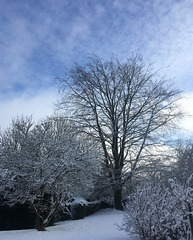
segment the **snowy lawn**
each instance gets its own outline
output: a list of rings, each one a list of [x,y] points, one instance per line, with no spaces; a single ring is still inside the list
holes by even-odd
[[[0,239],[3,240],[136,240],[139,238],[129,235],[123,231],[119,231],[117,225],[121,224],[123,217],[123,212],[111,209],[105,209],[98,212],[81,220],[59,222],[54,226],[47,228],[47,231],[43,232],[39,232],[35,230],[26,230],[0,231]]]

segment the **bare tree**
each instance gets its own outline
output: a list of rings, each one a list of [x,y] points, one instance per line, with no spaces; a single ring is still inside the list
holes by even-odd
[[[75,128],[71,123],[61,118],[51,118],[41,122],[40,124],[34,125],[31,118],[22,118],[14,120],[12,126],[1,135],[0,148],[0,168],[1,172],[0,185],[0,191],[3,195],[7,204],[11,206],[17,203],[27,203],[32,209],[36,216],[35,227],[39,230],[44,230],[54,215],[61,202],[66,200],[87,189],[89,182],[87,178],[91,178],[93,173],[92,168],[97,168],[92,160],[98,158],[95,155],[92,143],[77,137]]]
[[[173,165],[172,173],[178,180],[181,184],[185,184],[188,178],[192,174],[193,170],[193,144],[192,140],[187,140],[186,142],[182,141],[178,142],[178,144],[176,148],[177,158]],[[191,186],[193,186],[193,178],[190,182]]]
[[[69,108],[73,111],[73,115],[82,126],[85,132],[100,142],[103,153],[103,166],[108,174],[108,179],[112,187],[114,194],[114,205],[116,209],[122,209],[122,187],[132,176],[136,172],[147,162],[150,157],[155,156],[155,150],[153,147],[160,145],[160,139],[167,130],[174,127],[174,120],[182,115],[178,108],[177,102],[180,97],[180,92],[172,89],[172,85],[169,85],[168,81],[163,78],[159,77],[157,73],[152,71],[150,66],[145,66],[141,57],[138,55],[128,58],[126,62],[120,62],[116,59],[112,59],[104,62],[100,59],[96,57],[92,58],[88,64],[84,66],[76,65],[68,72],[64,78],[58,79],[59,85],[59,89],[63,91],[62,99],[59,106],[62,108]],[[69,90],[68,95],[65,92]]]

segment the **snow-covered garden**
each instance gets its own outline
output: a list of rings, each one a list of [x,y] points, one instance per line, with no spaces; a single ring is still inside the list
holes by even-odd
[[[134,240],[138,238],[142,240],[192,240],[193,232],[193,181],[192,177],[193,161],[193,142],[174,141],[169,139],[173,130],[177,127],[174,120],[183,116],[178,105],[180,94],[177,90],[173,90],[163,79],[154,79],[155,73],[151,73],[150,69],[143,64],[141,56],[130,57],[124,65],[115,59],[104,63],[96,57],[84,68],[77,66],[69,71],[67,79],[59,79],[60,87],[63,94],[60,105],[60,109],[66,109],[65,113],[48,117],[35,124],[32,117],[19,117],[14,119],[10,127],[0,134],[0,231],[0,239],[12,240],[23,239],[50,240],[59,239],[76,240]],[[65,95],[66,85],[69,92]],[[112,209],[103,210],[107,206]]]

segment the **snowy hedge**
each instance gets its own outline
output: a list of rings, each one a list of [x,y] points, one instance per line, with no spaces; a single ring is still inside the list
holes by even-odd
[[[82,219],[87,216],[91,215],[98,211],[100,208],[101,210],[101,202],[99,201],[93,201],[91,202],[87,201],[83,198],[75,198],[72,202],[61,204],[54,218],[54,222],[67,220],[71,219],[73,220]]]
[[[151,183],[141,188],[137,188],[135,193],[129,196],[128,200],[125,206],[126,213],[124,217],[122,228],[127,231],[132,231],[138,234],[142,240],[191,240],[191,234],[193,210],[193,189],[189,186],[190,178],[187,182],[185,186],[181,185],[174,180],[169,178],[170,187],[166,187],[163,183],[159,183],[155,184]]]

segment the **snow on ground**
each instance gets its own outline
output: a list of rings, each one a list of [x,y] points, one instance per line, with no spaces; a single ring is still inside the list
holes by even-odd
[[[0,240],[136,240],[139,238],[129,235],[127,233],[118,229],[117,225],[120,225],[123,219],[123,212],[111,209],[105,209],[83,219],[73,221],[71,220],[57,223],[55,226],[49,227],[48,226],[47,231],[43,232],[39,232],[35,230],[22,230],[4,231],[0,231]]]

